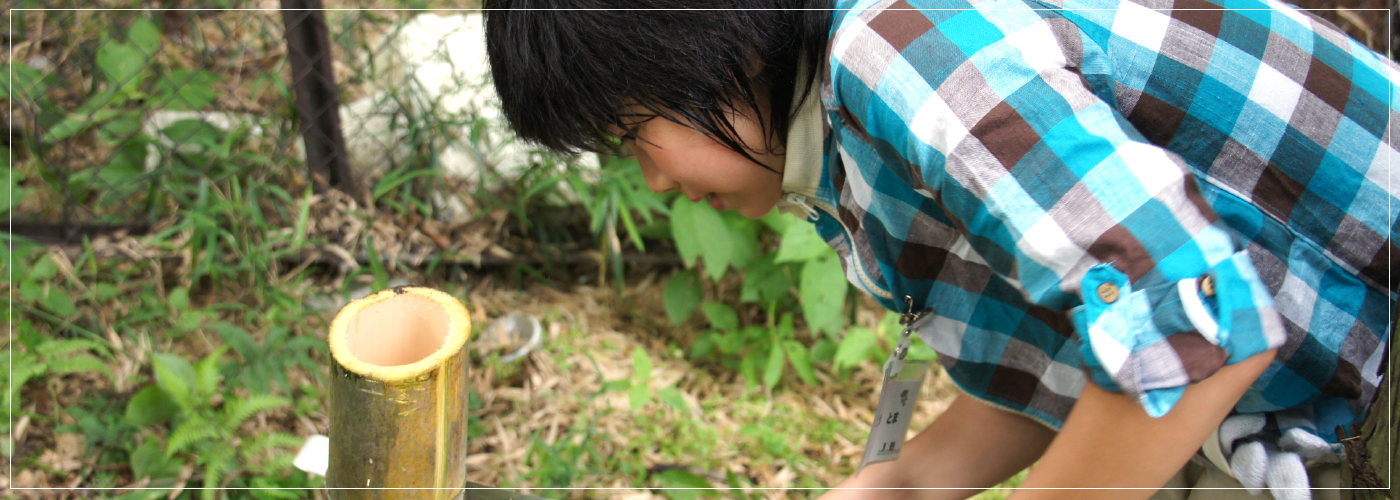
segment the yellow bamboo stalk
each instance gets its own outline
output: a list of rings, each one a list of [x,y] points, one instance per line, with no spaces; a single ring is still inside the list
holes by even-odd
[[[328,340],[333,360],[330,385],[330,457],[325,484],[334,500],[382,499],[387,500],[450,500],[460,495],[466,483],[468,368],[465,348],[471,328],[469,316],[463,304],[446,293],[425,287],[396,287],[347,304],[333,320]]]

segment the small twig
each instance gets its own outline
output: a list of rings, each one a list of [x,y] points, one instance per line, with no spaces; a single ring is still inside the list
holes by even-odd
[[[173,500],[179,496],[179,494],[183,492],[188,480],[189,480],[193,473],[194,467],[192,464],[187,464],[182,470],[178,483],[175,486],[167,496],[167,500]]]

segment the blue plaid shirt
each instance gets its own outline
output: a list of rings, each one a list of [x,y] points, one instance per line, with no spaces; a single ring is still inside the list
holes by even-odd
[[[983,0],[858,0],[838,3],[818,103],[798,112],[826,124],[795,123],[784,186],[790,202],[808,207],[819,233],[841,254],[849,280],[892,310],[904,312],[906,297],[932,314],[919,336],[935,350],[950,377],[969,395],[1059,428],[1087,380],[1133,397],[1154,417],[1171,410],[1186,386],[1253,355],[1278,347],[1278,357],[1238,403],[1236,412],[1302,412],[1329,441],[1336,425],[1357,422],[1375,395],[1393,300],[1397,188],[1393,94],[1400,79],[1396,65],[1346,37],[1325,21],[1274,2],[1185,0]],[[804,164],[800,139],[803,134],[825,154]]]

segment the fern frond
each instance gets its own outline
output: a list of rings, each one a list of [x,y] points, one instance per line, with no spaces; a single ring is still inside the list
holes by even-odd
[[[274,432],[260,435],[244,441],[244,445],[240,447],[240,456],[246,467],[252,467],[248,470],[257,470],[265,474],[274,474],[282,472],[291,466],[295,453],[287,450],[295,450],[303,444],[304,439],[284,432]]]
[[[33,357],[16,355],[15,362],[11,368],[11,375],[6,384],[3,402],[8,409],[11,405],[11,401],[16,399],[24,385],[30,380],[47,373],[49,367],[45,364],[37,362]],[[14,404],[15,407],[21,407],[23,404]]]
[[[223,429],[231,432],[252,416],[260,412],[290,404],[289,400],[283,397],[264,394],[259,394],[243,398],[238,398],[226,404],[224,408]]]
[[[46,358],[50,358],[61,355],[81,350],[92,350],[104,356],[110,356],[110,350],[107,346],[99,342],[88,339],[66,339],[53,341],[45,342],[35,348],[35,352]]]
[[[104,373],[110,380],[114,380],[114,376],[111,370],[104,362],[93,356],[87,355],[79,355],[61,359],[51,359],[48,364],[51,372],[58,374],[98,371]]]
[[[235,471],[234,452],[232,447],[226,444],[215,447],[202,458],[205,465],[203,489],[201,495],[202,500],[214,500],[222,481],[226,474]]]
[[[202,418],[192,417],[181,424],[170,434],[167,440],[166,451],[167,458],[171,457],[196,443],[217,437],[219,433],[218,429],[204,421]]]
[[[259,454],[269,450],[281,448],[298,448],[303,444],[304,439],[288,433],[275,431],[265,434],[257,435],[245,441],[240,451],[245,461],[251,461]]]

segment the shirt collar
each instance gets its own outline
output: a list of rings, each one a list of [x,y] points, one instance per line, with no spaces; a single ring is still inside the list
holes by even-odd
[[[824,152],[824,115],[819,94],[812,88],[803,100],[803,89],[799,87],[793,93],[793,105],[798,107],[789,127],[786,143],[784,170],[782,176],[782,189],[785,197],[776,206],[782,213],[791,213],[805,218],[811,216],[810,207],[818,202],[817,195],[822,173]],[[802,99],[799,107],[798,99]]]

